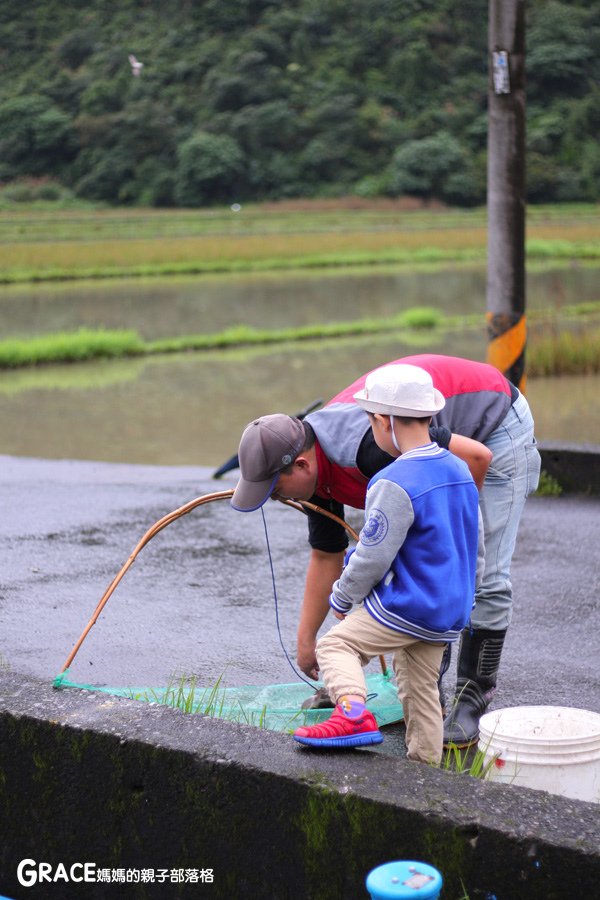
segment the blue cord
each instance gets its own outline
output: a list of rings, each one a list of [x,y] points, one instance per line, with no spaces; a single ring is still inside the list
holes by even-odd
[[[261,511],[263,522],[270,567],[273,591],[275,613],[277,630],[281,647],[286,658],[294,673],[312,689],[316,692],[319,690],[297,670],[289,656],[285,647],[282,636],[279,619],[278,601],[275,580],[274,568],[272,558],[265,515],[264,512],[264,507],[261,507]]]

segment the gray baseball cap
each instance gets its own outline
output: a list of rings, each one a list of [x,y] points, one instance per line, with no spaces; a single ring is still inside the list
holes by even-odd
[[[305,431],[302,422],[297,418],[282,414],[273,414],[258,418],[250,423],[243,432],[239,446],[238,455],[241,476],[231,499],[231,506],[238,511],[252,511],[261,507],[272,494],[281,471],[293,462],[303,447],[305,440]]]

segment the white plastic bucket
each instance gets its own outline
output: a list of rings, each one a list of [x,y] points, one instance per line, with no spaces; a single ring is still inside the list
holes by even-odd
[[[480,721],[479,749],[485,754],[485,763],[491,763],[487,776],[489,780],[543,790],[571,798],[600,803],[600,714],[586,710],[566,707],[544,706],[526,706],[495,710],[484,715]]]

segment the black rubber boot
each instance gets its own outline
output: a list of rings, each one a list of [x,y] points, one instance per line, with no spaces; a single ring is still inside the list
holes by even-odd
[[[506,630],[466,629],[462,631],[457,669],[457,684],[451,711],[444,721],[444,747],[453,744],[461,748],[468,747],[477,742],[479,734],[479,720],[489,705],[495,693],[497,677]]]

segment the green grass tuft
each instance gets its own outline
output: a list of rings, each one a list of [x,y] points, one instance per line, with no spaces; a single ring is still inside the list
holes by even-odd
[[[493,758],[485,762],[485,752],[478,749],[469,748],[465,749],[461,749],[455,744],[450,743],[445,751],[440,768],[445,771],[451,772],[457,774],[465,774],[478,779],[485,779],[494,762]]]
[[[600,329],[593,329],[574,332],[564,330],[556,331],[537,337],[528,345],[527,360],[528,374],[533,377],[538,376],[577,374],[595,374],[600,372]]]
[[[131,691],[130,695],[131,699],[163,705],[178,709],[187,714],[198,714],[222,719],[240,724],[245,724],[261,728],[268,728],[268,710],[265,705],[259,710],[248,711],[239,700],[232,704],[223,686],[224,675],[220,675],[213,687],[201,688],[197,685],[195,677],[189,678],[184,676],[170,682],[165,690],[158,692],[152,689],[141,691]],[[289,722],[282,730],[294,730],[296,718],[300,715],[300,711],[290,717]]]
[[[542,470],[540,474],[540,478],[538,487],[536,493],[539,496],[559,496],[563,493],[563,488],[557,480],[553,476],[549,475],[546,471]]]
[[[93,359],[110,358],[137,355],[144,352],[144,344],[135,331],[114,331],[81,329],[77,332],[59,333],[31,338],[12,338],[0,342],[0,367],[11,368],[59,362],[76,362]]]

